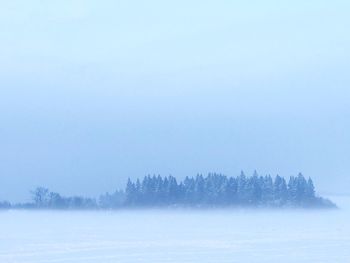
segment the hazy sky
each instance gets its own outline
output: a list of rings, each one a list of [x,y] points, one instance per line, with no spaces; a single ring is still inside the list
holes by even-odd
[[[293,1],[79,1],[70,0],[50,1],[1,1],[0,23],[0,199],[25,200],[29,199],[29,190],[38,185],[44,185],[63,194],[80,194],[96,196],[100,193],[124,186],[127,177],[140,177],[150,173],[182,177],[213,171],[236,176],[242,168],[249,175],[256,168],[260,174],[291,176],[301,171],[307,176],[313,177],[317,188],[324,193],[349,193],[350,149],[350,1],[297,0]]]

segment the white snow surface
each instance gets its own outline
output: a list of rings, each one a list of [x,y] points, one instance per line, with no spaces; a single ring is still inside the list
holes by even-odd
[[[194,210],[144,210],[122,211],[6,211],[0,212],[0,263],[19,263],[62,262],[68,263],[143,262],[151,263],[162,262],[199,262],[262,263],[267,262],[290,263],[345,263],[350,262],[350,197],[331,198],[341,207],[337,210],[273,210],[208,210],[204,211]]]

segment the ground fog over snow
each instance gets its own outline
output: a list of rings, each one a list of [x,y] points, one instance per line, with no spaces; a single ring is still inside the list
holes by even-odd
[[[0,262],[4,263],[17,262],[21,263],[60,262],[70,263],[141,262],[240,262],[270,262],[316,263],[350,262],[350,197],[331,198],[340,206],[339,210],[257,210],[208,210],[204,211],[186,210],[98,211],[94,212],[44,211],[0,211]]]

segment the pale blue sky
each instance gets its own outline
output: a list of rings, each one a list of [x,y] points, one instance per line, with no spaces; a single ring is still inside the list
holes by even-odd
[[[236,176],[242,168],[249,174],[256,168],[261,174],[269,173],[287,176],[303,171],[304,175],[313,177],[319,190],[325,193],[349,193],[350,115],[350,5],[348,1],[98,1],[12,1],[2,1],[0,14],[0,199],[23,200],[29,197],[29,190],[38,185],[44,185],[64,194],[96,195],[123,186],[128,176],[135,178],[150,173],[170,174],[180,177],[214,171]]]

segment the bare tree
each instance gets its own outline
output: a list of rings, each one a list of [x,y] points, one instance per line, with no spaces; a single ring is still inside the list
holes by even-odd
[[[31,191],[32,197],[32,199],[36,205],[36,206],[41,207],[42,207],[46,206],[49,200],[49,189],[42,187],[38,187],[33,191]]]

